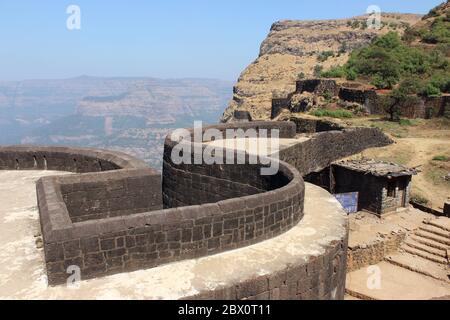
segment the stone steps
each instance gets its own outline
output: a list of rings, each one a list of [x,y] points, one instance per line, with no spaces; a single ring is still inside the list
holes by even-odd
[[[434,255],[427,252],[410,247],[406,245],[401,248],[405,251],[410,254],[426,259],[430,261],[445,265],[448,263],[448,260],[439,256]]]
[[[439,227],[433,225],[427,224],[425,224],[425,223],[418,228],[421,230],[430,233],[434,234],[447,239],[450,240],[450,232],[447,231]]]
[[[347,295],[351,297],[355,300],[361,300],[372,301],[379,300],[375,298],[366,294],[346,288],[345,292],[346,294]]]
[[[450,233],[450,219],[442,217],[443,218],[437,218],[439,219],[425,221],[424,223],[431,226],[439,228]]]
[[[418,230],[415,234],[417,236],[431,240],[447,246],[450,246],[450,239],[448,239],[446,238],[427,231],[422,230]]]
[[[445,259],[447,258],[446,250],[437,249],[433,247],[427,245],[421,244],[423,243],[418,242],[412,238],[408,238],[405,242],[404,245],[408,246],[415,249],[423,251],[429,254],[441,257]]]
[[[404,252],[402,253],[394,254],[386,257],[384,260],[392,264],[406,269],[415,272],[431,277],[435,279],[450,282],[449,276],[450,272],[446,267],[436,263],[430,263],[430,261],[421,257],[417,256]]]
[[[430,247],[441,250],[446,251],[450,249],[450,246],[434,240],[429,238],[423,237],[419,235],[414,235],[410,237],[412,238],[411,239],[417,242]]]

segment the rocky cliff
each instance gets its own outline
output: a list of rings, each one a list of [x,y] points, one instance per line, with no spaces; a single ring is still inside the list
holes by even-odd
[[[367,28],[367,15],[348,19],[308,21],[280,21],[273,24],[268,36],[262,43],[259,56],[251,65],[244,70],[234,88],[233,98],[221,119],[224,122],[231,121],[235,110],[249,111],[251,116],[255,120],[263,120],[270,119],[271,109],[271,101],[273,96],[284,96],[295,90],[295,81],[303,77],[313,76],[315,70],[322,68],[326,69],[346,62],[351,51],[356,48],[366,45],[376,36],[394,30],[402,33],[407,27],[420,21],[421,15],[405,14],[383,14],[381,29],[377,30]]]

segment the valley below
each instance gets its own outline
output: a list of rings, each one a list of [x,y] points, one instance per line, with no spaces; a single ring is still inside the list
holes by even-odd
[[[171,130],[193,126],[194,121],[201,121],[206,124],[217,123],[232,95],[232,83],[210,79],[170,79],[166,80],[149,78],[100,78],[85,76],[66,80],[33,80],[17,82],[0,82],[0,126],[1,130],[0,145],[30,144],[45,145],[60,145],[101,148],[122,151],[143,159],[151,166],[158,169],[162,167],[163,140]]]

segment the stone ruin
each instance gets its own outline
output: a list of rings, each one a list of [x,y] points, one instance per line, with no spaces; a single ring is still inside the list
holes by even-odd
[[[275,119],[280,114],[283,109],[288,110],[292,113],[306,112],[311,108],[318,105],[317,101],[311,101],[325,95],[338,98],[345,103],[352,103],[361,105],[368,114],[379,115],[384,115],[387,113],[383,109],[383,101],[386,97],[386,94],[376,90],[375,88],[363,85],[355,82],[339,83],[335,80],[331,79],[305,79],[296,82],[296,90],[285,97],[277,97],[272,99],[271,119]],[[434,117],[446,117],[450,116],[450,95],[445,94],[439,97],[431,97],[420,99],[421,103],[407,104],[402,105],[402,115],[409,118],[423,118],[428,119]],[[305,93],[313,94],[311,98],[310,96],[305,97]]]

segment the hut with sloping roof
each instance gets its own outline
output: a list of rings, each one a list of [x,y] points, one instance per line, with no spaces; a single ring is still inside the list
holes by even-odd
[[[363,160],[350,160],[340,161],[333,164],[330,170],[330,175],[329,179],[331,192],[335,194],[358,192],[358,210],[365,210],[381,215],[394,211],[402,207],[407,207],[409,203],[411,186],[412,176],[417,174],[417,170],[393,163],[374,160],[365,159]]]

